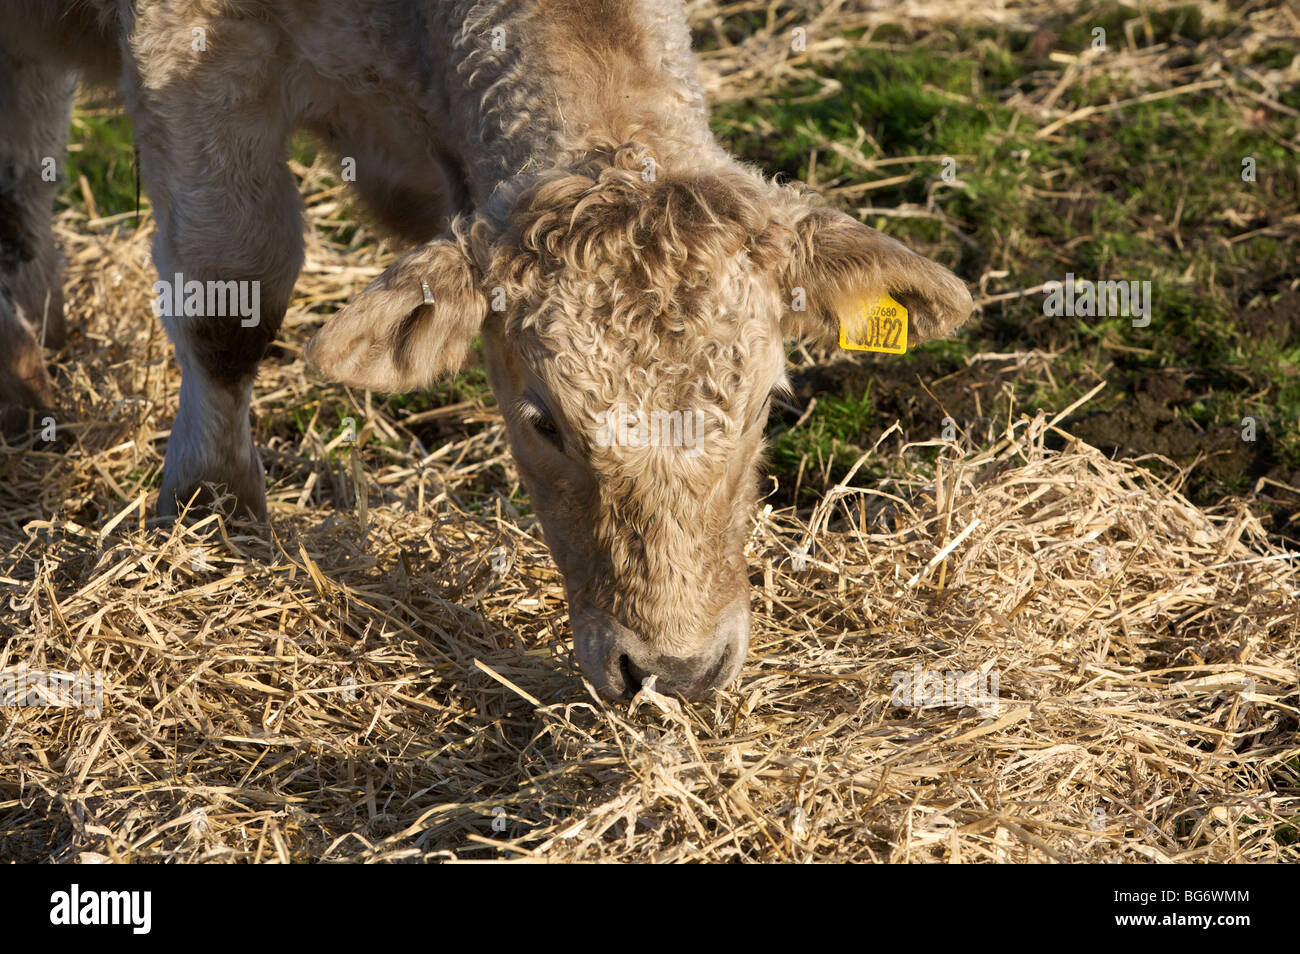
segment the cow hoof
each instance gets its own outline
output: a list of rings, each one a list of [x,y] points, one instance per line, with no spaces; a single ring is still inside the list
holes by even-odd
[[[265,501],[236,496],[225,483],[204,482],[190,489],[188,493],[160,494],[155,514],[161,518],[171,520],[182,518],[188,521],[196,521],[214,513],[220,514],[225,517],[264,523],[266,518]]]
[[[220,513],[226,516],[263,523],[266,519],[265,475],[259,458],[255,451],[249,466],[240,473],[226,474],[207,474],[197,478],[183,479],[172,479],[166,467],[156,509],[158,517],[173,519],[183,515],[187,519],[199,519],[213,513]]]

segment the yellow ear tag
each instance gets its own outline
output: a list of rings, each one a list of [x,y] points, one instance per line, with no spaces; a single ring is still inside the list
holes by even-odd
[[[906,354],[908,335],[908,310],[885,292],[874,302],[860,301],[839,313],[839,344],[842,349],[897,354]]]

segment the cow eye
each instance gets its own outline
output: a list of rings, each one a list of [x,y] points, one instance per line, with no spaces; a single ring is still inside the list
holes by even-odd
[[[559,433],[554,421],[548,416],[542,415],[534,419],[533,425],[536,430],[543,435],[554,442],[558,442],[559,438]]]
[[[538,433],[558,447],[562,445],[562,438],[552,416],[542,403],[530,396],[519,402],[518,409],[521,418]]]

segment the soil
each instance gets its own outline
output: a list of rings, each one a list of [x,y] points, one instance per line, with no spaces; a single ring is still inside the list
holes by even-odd
[[[1107,410],[1084,409],[1062,422],[1061,428],[1116,458],[1157,454],[1188,470],[1185,494],[1198,505],[1209,506],[1232,496],[1244,496],[1269,531],[1300,545],[1300,494],[1265,483],[1252,493],[1261,477],[1300,489],[1300,471],[1287,471],[1276,458],[1274,438],[1263,421],[1257,422],[1252,441],[1243,426],[1199,425],[1184,410],[1193,395],[1242,384],[1215,372],[1176,370],[1130,374],[1117,362]],[[859,398],[869,386],[876,418],[870,432],[855,436],[853,443],[869,448],[896,419],[910,442],[939,438],[947,416],[977,441],[991,440],[1007,417],[1009,396],[1021,373],[1012,362],[979,361],[969,366],[919,353],[908,366],[883,360],[841,359],[791,374],[798,406],[805,407],[812,397],[829,394]],[[1300,294],[1292,294],[1271,307],[1252,310],[1263,330],[1300,336]],[[793,424],[794,414],[782,423]]]

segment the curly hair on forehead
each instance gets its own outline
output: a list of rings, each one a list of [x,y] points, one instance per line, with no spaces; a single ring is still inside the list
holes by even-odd
[[[535,303],[551,294],[560,280],[618,287],[642,298],[640,311],[659,314],[684,305],[713,283],[725,263],[743,255],[760,268],[789,260],[795,232],[773,215],[783,204],[772,199],[784,190],[736,167],[684,171],[662,168],[647,144],[632,141],[596,150],[571,165],[543,175],[516,196],[506,225],[495,241],[487,284],[503,285],[510,301]],[[518,314],[517,320],[524,324],[536,316]]]

